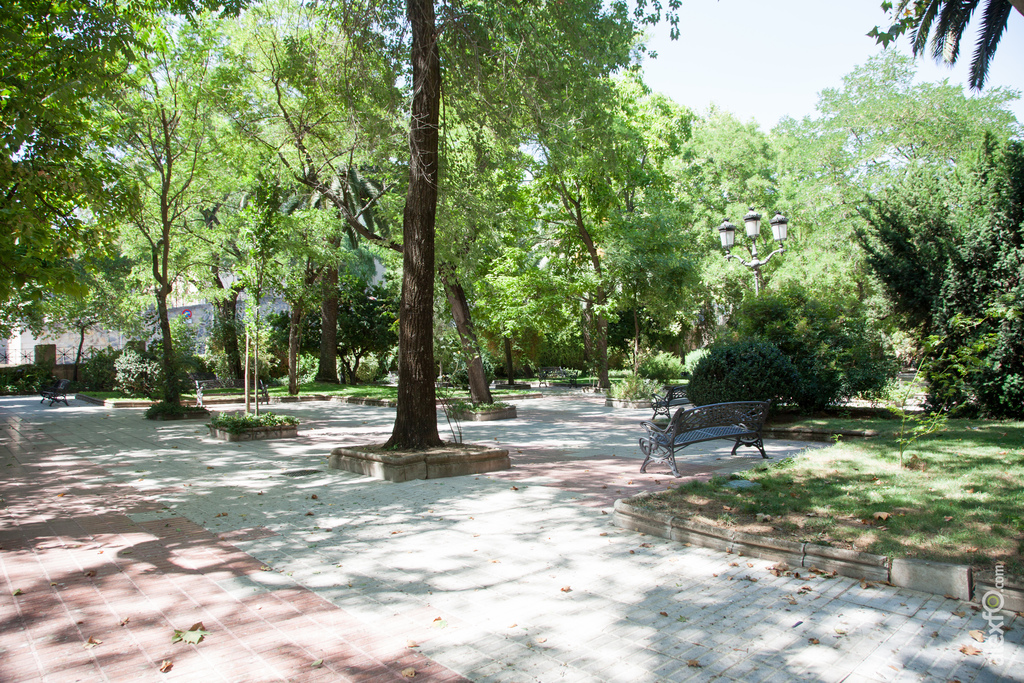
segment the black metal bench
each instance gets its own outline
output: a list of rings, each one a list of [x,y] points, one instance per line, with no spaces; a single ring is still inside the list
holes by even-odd
[[[576,387],[579,374],[577,371],[567,369],[560,367],[541,367],[538,371],[538,379],[540,386],[547,382],[549,387],[552,380],[568,380],[570,387]]]
[[[640,449],[646,456],[640,471],[645,473],[648,463],[668,463],[674,476],[680,477],[675,460],[675,452],[691,444],[717,439],[727,439],[735,441],[731,454],[735,455],[739,445],[755,447],[760,451],[762,458],[769,458],[763,447],[761,432],[770,407],[770,401],[758,402],[736,402],[712,404],[690,408],[679,408],[666,427],[661,427],[647,420],[641,423],[648,434],[640,439]]]
[[[651,419],[656,420],[660,414],[667,418],[670,416],[670,408],[682,405],[690,404],[686,391],[685,385],[671,385],[666,387],[665,395],[661,396],[655,396],[651,403],[654,413]]]
[[[51,406],[56,402],[64,401],[65,405],[69,405],[68,400],[66,396],[67,390],[70,384],[70,380],[62,379],[55,382],[53,385],[43,388],[40,393],[42,397],[40,403],[49,400],[49,406]]]
[[[189,373],[189,377],[196,385],[197,407],[204,407],[204,393],[205,389],[230,388],[244,389],[244,381],[237,378],[222,378],[213,373]],[[257,403],[261,400],[265,403],[269,403],[269,393],[266,385],[258,378],[256,389]]]

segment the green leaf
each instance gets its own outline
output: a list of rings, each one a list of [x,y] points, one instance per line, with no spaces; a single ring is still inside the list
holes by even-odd
[[[183,642],[195,645],[200,643],[206,635],[211,634],[205,628],[202,622],[197,622],[191,626],[189,630],[175,630],[172,639],[172,643]]]

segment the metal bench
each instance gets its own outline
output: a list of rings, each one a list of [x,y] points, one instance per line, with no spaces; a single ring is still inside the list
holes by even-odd
[[[763,447],[761,432],[770,407],[770,401],[758,402],[736,402],[712,404],[690,408],[679,408],[667,426],[661,427],[648,420],[640,423],[648,434],[640,439],[640,448],[646,457],[639,471],[644,472],[649,463],[668,463],[674,476],[680,477],[675,460],[675,452],[691,444],[717,439],[726,439],[735,441],[731,454],[735,455],[738,446],[743,445],[757,448],[763,458],[769,458]]]
[[[671,385],[666,387],[666,391],[664,396],[655,396],[651,403],[654,413],[651,419],[653,420],[657,419],[659,415],[664,415],[665,419],[670,417],[670,408],[682,405],[690,404],[686,391],[685,385]]]
[[[189,377],[196,385],[197,407],[204,407],[204,393],[205,389],[228,388],[244,389],[244,381],[237,378],[221,378],[213,373],[189,373]],[[257,403],[261,400],[265,403],[269,403],[269,393],[266,385],[258,378],[256,388]]]
[[[541,367],[538,371],[538,379],[540,386],[547,382],[550,387],[552,379],[568,380],[570,387],[577,387],[578,372],[560,367]]]
[[[70,380],[62,379],[55,382],[53,385],[43,388],[40,393],[42,397],[40,403],[49,400],[49,406],[51,406],[56,402],[64,401],[65,405],[69,405],[66,395],[68,388],[70,384]]]

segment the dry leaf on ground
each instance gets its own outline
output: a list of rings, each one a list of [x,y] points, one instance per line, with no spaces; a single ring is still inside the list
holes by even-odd
[[[968,633],[972,638],[978,642],[985,642],[985,637],[984,633],[980,630],[972,630]]]
[[[970,644],[966,644],[960,648],[960,652],[970,656],[980,655],[982,651]]]
[[[173,667],[173,662],[170,660],[163,660],[158,668],[161,673],[166,673],[170,671]]]
[[[94,647],[99,644],[102,644],[103,641],[97,639],[91,636],[90,636],[86,642],[83,645],[84,648],[89,649]]]
[[[410,667],[402,670],[402,675],[407,678],[412,678],[416,676],[416,670]]]

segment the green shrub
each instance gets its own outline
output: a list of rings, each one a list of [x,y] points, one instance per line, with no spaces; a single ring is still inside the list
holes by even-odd
[[[644,378],[636,374],[629,373],[619,382],[613,383],[606,393],[609,398],[628,401],[649,401],[662,390],[659,383],[653,380]]]
[[[856,301],[834,302],[814,299],[801,287],[794,285],[780,292],[763,294],[744,301],[734,317],[740,339],[761,339],[774,345],[791,361],[800,378],[793,390],[793,400],[805,411],[821,410],[860,395],[878,395],[896,373],[898,367],[894,357],[884,348],[880,334],[871,327],[860,303]]]
[[[240,434],[252,428],[259,427],[292,426],[300,424],[298,419],[292,416],[278,415],[272,412],[264,412],[258,415],[241,413],[243,414],[218,413],[212,417],[209,426],[234,434]]]
[[[687,377],[692,376],[695,367],[698,362],[708,354],[708,349],[697,349],[686,354],[684,361],[684,372]]]
[[[148,353],[144,355],[132,348],[125,348],[115,362],[116,377],[115,388],[127,396],[144,397],[151,399],[155,399],[161,391],[159,385],[161,370],[158,362]]]
[[[738,342],[713,346],[696,364],[687,389],[688,396],[695,406],[734,401],[758,401],[771,400],[776,404],[791,403],[800,378],[792,363],[779,349],[769,342],[758,340],[747,340]]]
[[[117,381],[117,372],[115,363],[122,351],[111,348],[105,348],[94,353],[92,357],[82,363],[80,369],[81,382],[85,390],[100,391],[113,391]]]
[[[7,394],[34,394],[40,391],[44,386],[53,384],[52,368],[47,365],[29,364],[11,367],[0,368],[0,392]]]
[[[638,374],[642,377],[665,383],[684,376],[684,363],[675,355],[668,352],[663,352],[643,358],[638,369]]]
[[[169,403],[165,401],[161,401],[147,408],[144,414],[147,419],[156,419],[159,417],[177,417],[184,416],[188,411],[184,405]]]

